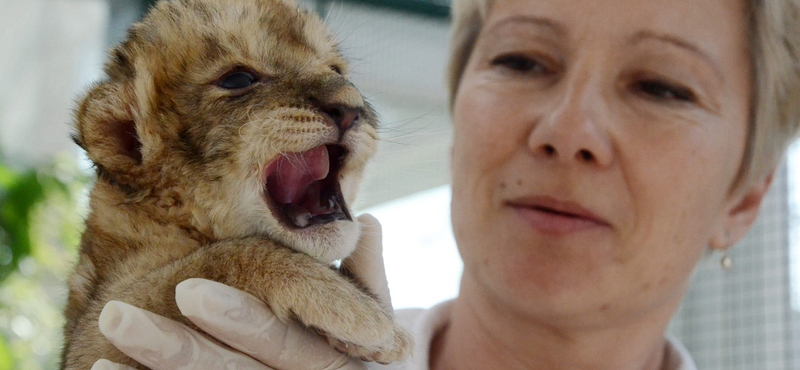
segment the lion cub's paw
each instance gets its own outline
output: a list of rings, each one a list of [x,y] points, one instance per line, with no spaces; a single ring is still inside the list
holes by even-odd
[[[340,340],[323,333],[326,337],[329,344],[338,351],[367,362],[376,362],[382,364],[387,364],[402,360],[411,354],[413,342],[409,333],[402,327],[396,325],[393,329],[393,336],[385,343],[375,346],[362,346]]]

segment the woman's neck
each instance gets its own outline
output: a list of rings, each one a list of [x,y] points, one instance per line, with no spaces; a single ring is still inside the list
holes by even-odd
[[[474,290],[466,289],[462,281],[461,294],[453,304],[450,321],[446,328],[436,335],[431,346],[430,370],[508,369],[545,370],[661,370],[667,345],[662,333],[674,309],[668,309],[663,313],[656,312],[651,316],[620,325],[605,327],[594,326],[585,328],[578,326],[555,325],[551,322],[540,322],[535,318],[513,313],[503,306],[492,304]]]

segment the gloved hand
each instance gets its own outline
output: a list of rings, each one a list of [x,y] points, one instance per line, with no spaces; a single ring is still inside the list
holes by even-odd
[[[106,304],[99,318],[100,331],[121,351],[140,363],[154,370],[231,369],[266,370],[349,370],[366,369],[364,363],[340,353],[331,348],[323,338],[294,323],[284,323],[278,320],[263,302],[248,294],[223,284],[201,279],[189,279],[176,286],[176,301],[181,312],[202,330],[230,347],[220,346],[196,331],[176,322],[118,301],[112,301]],[[390,308],[391,304],[383,262],[380,224],[373,216],[366,214],[358,217],[361,227],[361,236],[354,253],[341,263],[370,289],[384,305]],[[127,370],[132,368],[99,359],[91,370]]]

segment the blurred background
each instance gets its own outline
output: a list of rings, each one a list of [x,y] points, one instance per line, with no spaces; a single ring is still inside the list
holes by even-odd
[[[69,138],[75,101],[91,82],[102,78],[102,63],[107,49],[122,38],[127,27],[144,13],[151,0],[0,0],[0,167],[0,369],[56,369],[61,339],[61,312],[66,296],[65,280],[74,262],[92,176],[90,165]],[[354,82],[380,113],[382,141],[356,210],[373,213],[383,224],[387,272],[395,308],[426,307],[456,295],[461,267],[449,227],[448,153],[451,133],[444,84],[444,72],[447,49],[449,0],[299,0],[304,5],[318,12],[335,32],[351,62]],[[734,270],[725,274],[719,266],[720,255],[710,255],[698,267],[690,293],[670,327],[670,332],[683,340],[702,370],[800,370],[800,149],[796,144],[784,166],[780,169],[756,226],[743,242],[733,248]]]

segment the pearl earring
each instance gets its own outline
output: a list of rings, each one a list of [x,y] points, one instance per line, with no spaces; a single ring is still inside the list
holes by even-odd
[[[723,251],[723,256],[720,262],[721,262],[721,266],[724,272],[729,272],[732,270],[733,266],[733,261],[729,254],[728,248]]]

